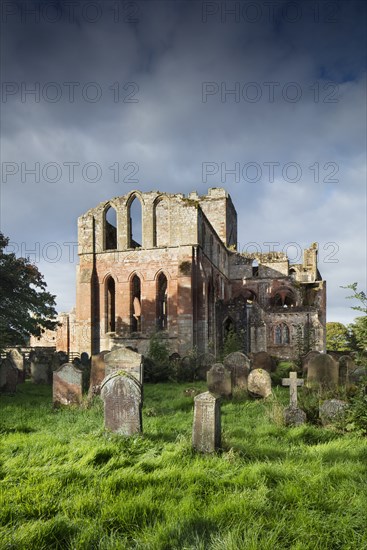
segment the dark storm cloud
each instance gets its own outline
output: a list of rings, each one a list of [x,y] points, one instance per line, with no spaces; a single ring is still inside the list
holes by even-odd
[[[264,249],[268,241],[279,242],[278,250],[292,242],[298,245],[288,250],[291,255],[314,240],[320,243],[320,272],[328,280],[329,314],[351,320],[340,285],[364,279],[365,195],[365,57],[364,2],[274,2],[274,17],[267,2],[79,2],[74,2],[72,18],[69,2],[48,2],[49,13],[39,10],[39,21],[29,14],[30,5],[45,7],[46,3],[4,2],[7,11],[2,13],[3,47],[2,160],[19,168],[17,173],[2,179],[2,228],[17,244],[24,242],[29,249],[57,241],[59,249],[40,251],[39,263],[53,292],[57,293],[60,309],[70,308],[74,301],[74,260],[65,242],[76,241],[76,217],[102,200],[125,193],[133,188],[186,192],[195,189],[204,194],[209,186],[224,186],[230,192],[239,214],[239,247],[255,241]],[[50,162],[60,166],[61,177],[53,183],[54,172],[45,170]],[[38,161],[41,181],[21,170],[33,168]],[[93,165],[99,166],[100,178],[93,182]],[[120,168],[119,183],[114,182],[116,162]],[[35,86],[39,98],[25,92]],[[73,178],[69,177],[72,162],[76,163]],[[59,12],[60,22],[49,22]],[[300,170],[300,178],[296,181],[295,171]]]

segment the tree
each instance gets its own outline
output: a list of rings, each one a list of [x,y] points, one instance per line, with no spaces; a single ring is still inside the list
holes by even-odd
[[[326,325],[326,346],[327,350],[334,351],[349,351],[349,341],[348,328],[341,323],[337,322],[327,322]]]
[[[365,316],[357,317],[350,326],[349,324],[350,338],[357,350],[363,352],[367,350],[367,296],[365,292],[358,290],[358,283],[356,282],[340,288],[348,289],[352,290],[353,294],[345,298],[350,299],[354,299],[359,301],[359,305],[355,306],[351,306],[353,310],[359,311],[365,314]]]
[[[356,351],[367,351],[367,316],[362,316],[364,317],[359,317],[355,318],[354,322],[348,326],[350,335],[349,336],[350,340],[353,344],[353,348]]]
[[[9,345],[23,344],[30,335],[39,336],[46,329],[52,330],[57,326],[55,305],[55,296],[46,291],[47,286],[39,269],[26,258],[18,258],[12,253],[5,253],[5,249],[10,240],[0,232],[0,289],[1,293],[0,310],[0,350]]]

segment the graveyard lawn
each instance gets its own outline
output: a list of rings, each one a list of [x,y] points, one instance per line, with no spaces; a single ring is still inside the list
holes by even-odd
[[[103,403],[98,396],[90,408],[52,409],[51,387],[27,384],[19,386],[16,396],[0,396],[0,549],[145,549],[281,550],[367,549],[367,439],[309,425],[287,428],[270,420],[276,408],[272,401],[234,399],[222,403],[222,453],[201,456],[192,450],[191,441],[194,396],[186,397],[183,391],[190,386],[206,392],[205,383],[144,385],[143,434],[128,438],[103,432]],[[275,402],[288,406],[289,388],[275,388]]]

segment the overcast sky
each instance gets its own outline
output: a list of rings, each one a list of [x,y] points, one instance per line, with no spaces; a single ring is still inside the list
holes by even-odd
[[[240,250],[284,250],[298,262],[301,249],[319,242],[319,268],[328,288],[328,321],[351,322],[356,315],[341,286],[357,281],[366,289],[366,3],[362,1],[321,1],[285,2],[280,0],[244,2],[49,0],[43,2],[3,0],[1,16],[2,27],[1,230],[14,243],[8,248],[35,261],[44,275],[50,291],[56,295],[58,311],[68,311],[75,305],[75,281],[77,217],[100,202],[136,189],[186,193],[195,190],[204,195],[209,187],[223,186],[228,190],[237,210],[239,222],[238,241]]]

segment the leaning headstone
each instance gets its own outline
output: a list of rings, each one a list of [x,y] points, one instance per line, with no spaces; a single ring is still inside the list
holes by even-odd
[[[327,426],[341,421],[344,419],[346,410],[348,406],[346,402],[336,399],[332,399],[324,401],[319,410],[319,415],[323,426]]]
[[[221,423],[220,398],[209,392],[207,392],[197,395],[194,399],[194,416],[192,438],[192,442],[193,446],[197,451],[205,453],[211,453],[220,448],[221,444]]]
[[[24,358],[22,354],[15,348],[11,349],[9,353],[8,358],[15,368],[17,368],[18,376],[18,383],[24,383],[25,379],[25,371]]]
[[[349,383],[352,384],[358,384],[367,377],[367,370],[364,366],[361,366],[357,367],[353,370],[349,372]]]
[[[101,396],[104,402],[104,416],[105,428],[115,433],[128,436],[142,432],[142,385],[134,376],[122,371],[118,371],[110,374],[105,378],[101,385]]]
[[[143,383],[143,356],[136,352],[124,347],[117,347],[104,356],[105,368],[105,375],[107,376],[112,373],[122,370],[132,375],[141,383]]]
[[[284,418],[286,426],[297,426],[306,423],[306,415],[304,411],[298,407],[297,394],[297,387],[304,386],[304,379],[297,379],[297,372],[291,371],[293,372],[289,372],[289,378],[282,379],[282,385],[290,388],[290,402],[289,406],[284,411]]]
[[[91,360],[91,365],[90,382],[88,394],[89,398],[100,394],[102,381],[103,381],[106,375],[105,370],[105,365],[104,358],[106,354],[111,352],[108,350],[103,350],[98,354],[92,355]]]
[[[307,373],[309,363],[316,357],[320,355],[320,352],[315,350],[311,350],[313,351],[309,351],[302,359],[302,371],[305,373]]]
[[[270,373],[276,369],[276,365],[274,360],[273,359],[267,352],[263,351],[255,353],[254,353],[252,357],[252,367],[251,365],[252,370],[259,369],[265,370],[266,371]]]
[[[348,385],[349,381],[349,374],[353,372],[356,369],[354,361],[351,357],[347,355],[344,355],[339,358],[339,384],[342,385]]]
[[[215,356],[213,354],[209,353],[204,353],[198,357],[197,363],[198,363],[197,375],[199,380],[206,380],[208,371],[209,371],[211,367],[215,364],[216,360]]]
[[[82,372],[72,364],[68,363],[60,366],[57,370],[53,372],[53,405],[56,407],[60,405],[77,405],[81,403],[82,399]]]
[[[266,370],[260,369],[255,369],[250,372],[248,379],[248,392],[255,397],[268,398],[271,394],[271,381],[270,374]]]
[[[330,356],[326,354],[320,354],[312,359],[308,364],[307,377],[307,386],[310,387],[319,388],[322,390],[333,389],[338,385],[339,371],[338,363]]]
[[[209,392],[211,392],[222,397],[230,397],[232,393],[232,386],[231,373],[220,363],[215,363],[207,373],[207,383]]]
[[[246,355],[241,352],[234,352],[226,356],[223,363],[225,368],[228,369],[231,374],[232,384],[232,388],[237,387],[246,390],[247,388],[247,381],[250,370],[250,360]]]
[[[18,370],[8,358],[5,358],[0,364],[0,393],[15,394],[16,392],[18,380]]]

